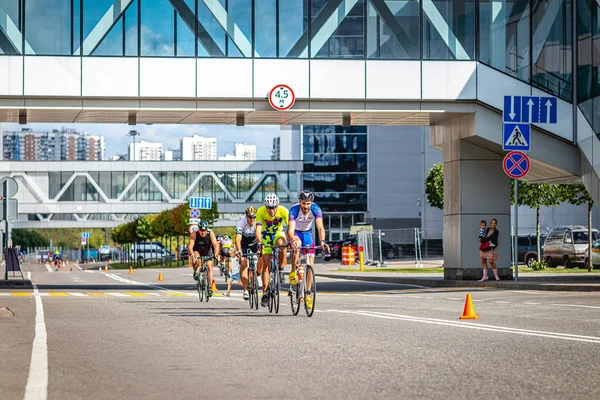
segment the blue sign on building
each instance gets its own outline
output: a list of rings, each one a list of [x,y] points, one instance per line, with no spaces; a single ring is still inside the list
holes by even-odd
[[[521,96],[504,96],[504,100],[503,121],[511,123],[542,123],[557,124],[557,99],[553,97]]]
[[[189,207],[192,209],[210,209],[212,206],[212,200],[211,198],[199,197],[190,197],[189,202]]]
[[[508,151],[530,151],[530,125],[525,123],[521,124],[505,123],[503,125],[503,134],[502,149]]]

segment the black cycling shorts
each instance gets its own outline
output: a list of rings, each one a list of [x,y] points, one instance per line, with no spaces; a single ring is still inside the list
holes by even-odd
[[[242,238],[241,245],[242,249],[241,250],[243,254],[247,254],[247,251],[250,250],[255,254],[258,253],[258,242],[255,237],[247,239],[243,237]]]
[[[232,249],[228,248],[222,248],[221,251],[221,256],[225,257],[229,257],[230,255],[230,250]]]

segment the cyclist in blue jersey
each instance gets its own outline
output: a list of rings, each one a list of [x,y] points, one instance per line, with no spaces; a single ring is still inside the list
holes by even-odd
[[[316,227],[320,241],[320,245],[329,253],[329,248],[325,241],[325,231],[323,221],[322,211],[320,207],[314,203],[314,193],[304,190],[299,195],[299,204],[294,205],[289,212],[288,236],[292,250],[292,259],[291,272],[289,275],[289,281],[290,285],[297,285],[296,268],[299,258],[299,254],[298,247],[311,246],[315,247],[312,232],[313,222]],[[305,299],[309,307],[312,307],[312,298],[307,292]],[[310,250],[311,256],[311,265],[314,265],[314,250]]]

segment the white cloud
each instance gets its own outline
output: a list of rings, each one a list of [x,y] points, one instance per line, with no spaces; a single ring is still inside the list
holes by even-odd
[[[179,139],[184,136],[189,136],[196,134],[208,137],[216,137],[218,157],[233,152],[234,143],[245,143],[257,145],[257,159],[270,159],[273,138],[279,136],[280,127],[276,125],[264,126],[249,126],[239,127],[231,125],[159,125],[161,124],[132,126],[121,124],[71,124],[35,123],[24,125],[13,123],[4,123],[1,128],[6,131],[19,131],[23,128],[30,128],[36,131],[50,131],[54,129],[73,128],[81,132],[104,136],[106,140],[106,155],[126,154],[128,145],[131,141],[131,137],[126,134],[134,128],[141,134],[136,137],[136,141],[144,140],[163,144],[163,148],[179,148]]]

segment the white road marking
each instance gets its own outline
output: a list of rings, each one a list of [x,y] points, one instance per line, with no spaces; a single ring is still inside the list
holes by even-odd
[[[36,284],[33,284],[36,307],[35,337],[33,342],[30,366],[29,374],[25,391],[24,400],[46,400],[48,387],[48,367],[47,334],[44,318],[44,313],[42,300]]]
[[[42,297],[48,297],[52,296],[49,294],[51,293],[45,292],[38,294]]]
[[[511,304],[511,302],[503,301],[495,301],[496,303],[505,304]]]
[[[48,271],[49,272],[53,272],[53,271],[52,267],[48,264],[45,264],[45,266]]]
[[[30,280],[31,280],[31,271],[28,271],[27,274],[27,279]]]
[[[81,271],[83,269],[76,263],[73,264]]]
[[[9,293],[0,293],[0,296],[11,296],[11,294]]]
[[[579,305],[574,304],[549,304],[547,305],[553,306],[570,307],[583,308],[600,309],[600,306]]]
[[[143,283],[123,278],[115,274],[109,273],[108,273],[104,275],[112,279],[125,283],[151,287],[165,293],[172,293],[182,295],[185,293],[181,292],[167,289],[166,288],[150,284]]]
[[[84,293],[76,292],[68,292],[66,293],[70,295],[70,296],[79,297],[90,297]]]
[[[531,302],[526,302],[522,304],[526,305],[538,305],[541,303]]]
[[[131,297],[130,295],[121,293],[116,293],[106,292],[108,293],[104,293],[110,296],[117,297]]]
[[[363,283],[384,285],[405,286],[417,288],[428,289],[430,289],[430,287],[418,285],[399,283],[382,282],[370,281],[356,280],[339,278],[321,277],[317,272],[316,277],[318,281],[323,280],[343,281]]]
[[[547,293],[543,293],[532,291],[518,290],[514,290],[510,292],[517,293],[529,294],[542,295],[547,295]]]
[[[334,312],[359,315],[378,318],[416,322],[456,327],[467,329],[472,329],[505,333],[510,333],[531,336],[544,337],[564,340],[577,341],[600,344],[600,337],[586,336],[562,333],[532,330],[480,324],[475,322],[471,323],[430,318],[425,318],[394,314],[368,311],[328,310]]]

